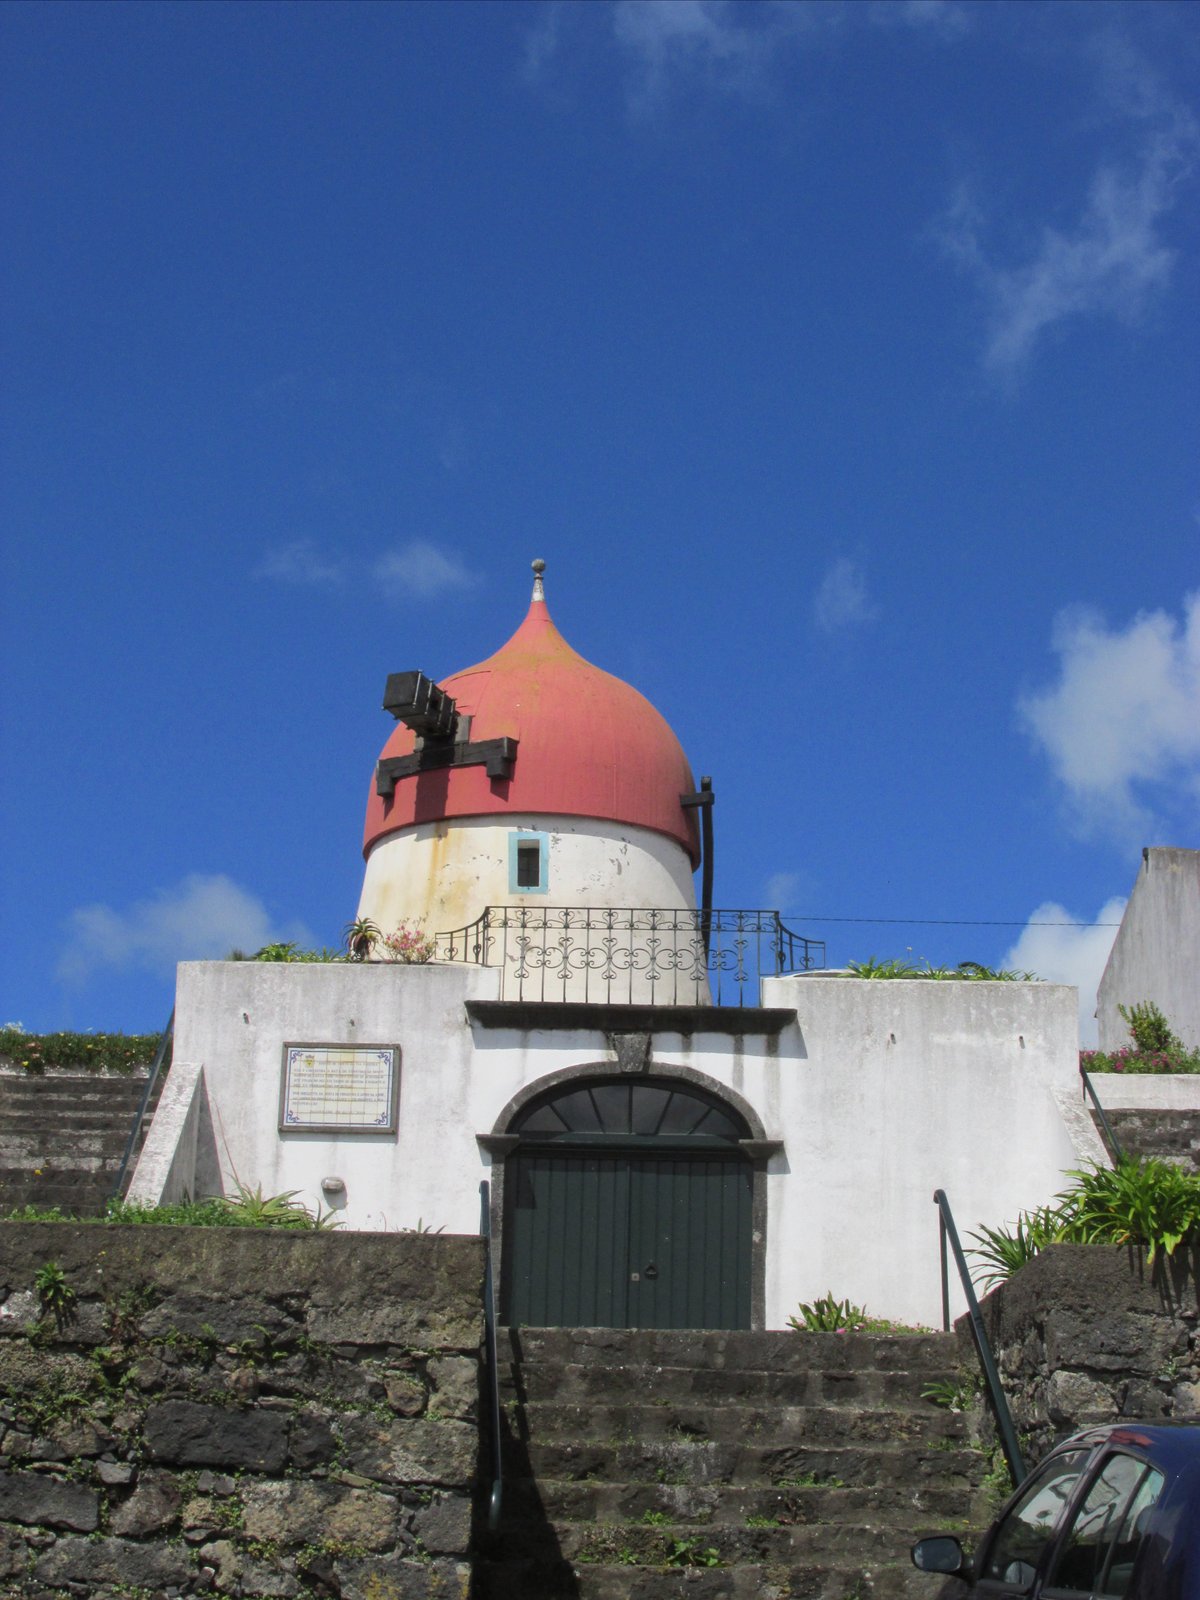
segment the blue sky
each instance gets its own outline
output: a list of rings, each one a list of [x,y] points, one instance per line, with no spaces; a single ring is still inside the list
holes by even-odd
[[[171,1008],[173,962],[285,936],[335,944],[358,899],[365,794],[391,721],[379,708],[386,673],[416,666],[440,676],[491,653],[525,613],[531,557],[545,556],[551,611],[575,648],[648,694],[717,789],[717,904],[779,906],[841,961],[874,953],[1021,963],[1093,986],[1113,930],[1022,927],[1026,922],[1111,922],[1147,844],[1200,845],[1200,502],[1196,442],[1200,28],[1195,7],[1170,4],[761,3],[22,5],[0,7],[3,136],[2,510],[3,1019],[33,1027],[156,1028]]]

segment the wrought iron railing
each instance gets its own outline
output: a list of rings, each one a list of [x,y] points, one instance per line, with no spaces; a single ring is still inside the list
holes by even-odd
[[[690,1005],[701,1004],[758,1005],[760,978],[824,968],[826,945],[788,930],[775,911],[630,908],[492,906],[468,927],[436,935],[435,961],[476,963],[501,970],[501,998],[512,1000]]]
[[[940,1253],[943,1321],[943,1330],[950,1331],[949,1279],[947,1245],[952,1251],[968,1307],[970,1329],[981,1365],[1003,1452],[1014,1488],[1025,1478],[1026,1469],[1016,1432],[984,1325],[977,1298],[947,1196],[943,1190],[937,1189],[933,1197],[939,1212]]]

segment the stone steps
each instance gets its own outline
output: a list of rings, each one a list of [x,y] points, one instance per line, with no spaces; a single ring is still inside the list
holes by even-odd
[[[110,1195],[133,1120],[145,1089],[146,1076],[51,1075],[37,1076],[2,1074],[0,1078],[0,1214],[29,1205],[53,1207],[81,1216],[101,1214]]]
[[[563,1403],[611,1400],[623,1395],[637,1400],[652,1390],[655,1405],[674,1401],[706,1405],[736,1397],[741,1403],[795,1406],[810,1404],[905,1405],[912,1397],[912,1369],[848,1368],[820,1366],[783,1370],[741,1370],[663,1366],[648,1363],[616,1368],[573,1363],[562,1366],[526,1365],[522,1375],[524,1392],[518,1395],[514,1367],[502,1374],[502,1398],[514,1397],[530,1402],[554,1400]],[[928,1382],[950,1375],[939,1346],[939,1360],[924,1368]],[[789,1335],[810,1340],[811,1335]],[[834,1350],[840,1357],[843,1347]]]
[[[769,1519],[782,1525],[820,1523],[867,1522],[881,1514],[911,1517],[914,1512],[949,1523],[962,1515],[962,1488],[969,1480],[969,1472],[962,1471],[959,1485],[883,1483],[864,1487],[845,1485],[830,1471],[824,1481],[781,1484],[665,1485],[656,1483],[549,1480],[514,1480],[505,1487],[505,1510],[514,1517],[539,1512],[557,1522],[617,1522],[664,1526],[688,1523],[711,1525],[718,1516],[733,1526],[745,1526],[749,1519]],[[901,1464],[889,1461],[887,1474],[905,1477]]]
[[[480,1600],[582,1597],[586,1600],[636,1600],[669,1596],[833,1600],[934,1599],[929,1580],[910,1566],[907,1549],[920,1534],[941,1529],[967,1533],[984,1462],[969,1438],[965,1419],[922,1398],[923,1387],[958,1374],[960,1350],[952,1336],[520,1329],[501,1336],[505,1506],[502,1533],[484,1549],[475,1574]]]
[[[934,1410],[931,1416],[910,1406],[868,1409],[840,1403],[809,1406],[750,1407],[730,1402],[705,1407],[675,1403],[642,1405],[558,1404],[531,1401],[521,1409],[530,1437],[568,1439],[576,1442],[701,1443],[751,1442],[765,1446],[776,1440],[800,1436],[809,1444],[832,1445],[891,1442],[901,1437],[933,1441],[957,1436],[957,1417],[945,1410]]]
[[[1200,1110],[1170,1109],[1171,1110],[1119,1108],[1107,1112],[1109,1122],[1124,1154],[1134,1158],[1156,1157],[1189,1170],[1200,1170]]]
[[[531,1559],[519,1562],[477,1561],[474,1568],[476,1600],[808,1600],[930,1600],[937,1600],[938,1582],[913,1568],[906,1555],[903,1561],[823,1565],[819,1563],[798,1567],[748,1563],[735,1568],[685,1565],[639,1567],[635,1565],[559,1561],[553,1564]]]

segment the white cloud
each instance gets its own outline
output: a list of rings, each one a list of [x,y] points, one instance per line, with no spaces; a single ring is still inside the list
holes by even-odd
[[[1080,1041],[1082,1047],[1094,1047],[1097,1037],[1095,1013],[1097,988],[1118,930],[1113,926],[1033,926],[1038,923],[1054,924],[1077,923],[1082,921],[1056,902],[1047,902],[1034,909],[1030,922],[1000,963],[1006,968],[1031,971],[1047,981],[1077,985],[1079,992]],[[1102,906],[1095,923],[1119,923],[1126,903],[1124,897],[1112,897]]]
[[[1085,609],[1067,610],[1056,619],[1053,645],[1061,660],[1057,683],[1021,698],[1018,711],[1027,729],[1047,754],[1056,777],[1063,782],[1079,823],[1087,830],[1108,829],[1135,845],[1151,827],[1156,810],[1177,811],[1180,798],[1194,820],[1200,804],[1200,591],[1185,598],[1182,625],[1163,611],[1141,612],[1123,629],[1109,629],[1101,615]]]
[[[337,586],[346,580],[346,565],[335,558],[326,557],[317,548],[316,539],[294,539],[288,544],[282,544],[264,556],[254,572],[255,578],[273,578],[279,582],[318,589]]]
[[[785,913],[794,906],[803,882],[800,873],[789,871],[781,871],[770,876],[765,884],[763,907]]]
[[[256,570],[256,575],[269,578],[289,585],[315,587],[334,587],[342,584],[346,577],[345,564],[340,559],[323,556],[312,538],[301,538],[278,547],[267,553]]]
[[[839,27],[847,14],[843,8],[802,3],[798,0],[768,0],[767,4],[751,5],[742,0],[618,0],[610,11],[614,36],[632,72],[627,86],[631,109],[643,114],[660,103],[671,81],[697,78],[716,90],[757,96],[763,92],[765,72],[774,58],[817,30]]]
[[[557,53],[560,45],[563,13],[561,5],[554,0],[545,0],[534,12],[535,20],[526,37],[525,44],[524,75],[527,81],[535,81],[541,77],[545,68]]]
[[[957,38],[968,30],[970,24],[966,9],[955,0],[882,0],[871,8],[875,22],[887,25],[902,24],[914,30],[925,30],[933,36],[948,39]]]
[[[456,557],[446,553],[427,541],[414,540],[398,550],[383,554],[375,562],[372,571],[373,578],[387,598],[395,600],[427,599],[449,591],[467,589],[475,586],[480,579]]]
[[[1012,378],[1028,363],[1046,334],[1070,319],[1109,316],[1128,323],[1137,321],[1170,280],[1177,257],[1162,231],[1200,147],[1200,132],[1191,114],[1170,100],[1144,64],[1125,51],[1103,52],[1101,91],[1110,114],[1139,125],[1131,153],[1121,160],[1109,159],[1097,166],[1075,220],[1069,226],[1043,226],[1024,262],[1002,265],[984,244],[985,216],[965,188],[959,188],[938,230],[946,253],[974,278],[983,296],[987,321],[984,361],[995,374]]]
[[[846,557],[840,557],[833,562],[826,572],[813,600],[813,615],[816,626],[827,634],[871,622],[879,615],[878,608],[868,595],[865,579],[859,564]]]
[[[81,984],[102,969],[143,970],[164,975],[171,973],[178,960],[225,957],[233,947],[250,952],[281,938],[311,945],[311,936],[300,923],[276,927],[261,901],[226,876],[191,874],[176,885],[120,911],[102,903],[77,908],[69,917],[58,966],[59,976],[71,984]]]

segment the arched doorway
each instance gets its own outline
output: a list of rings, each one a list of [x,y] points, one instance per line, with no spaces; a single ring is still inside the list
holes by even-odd
[[[754,1239],[754,1166],[742,1146],[753,1141],[747,1120],[725,1098],[676,1076],[606,1074],[561,1081],[525,1100],[509,1119],[504,1180],[501,1318],[514,1325],[654,1328],[750,1328]]]

